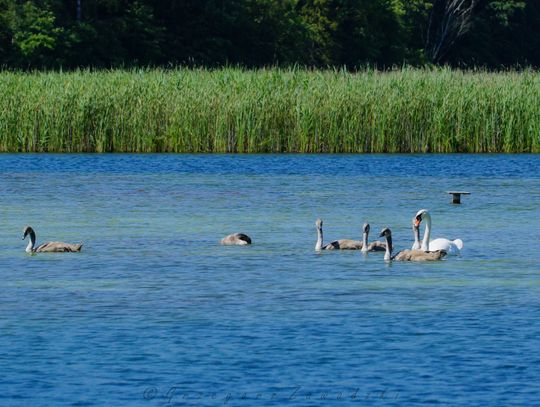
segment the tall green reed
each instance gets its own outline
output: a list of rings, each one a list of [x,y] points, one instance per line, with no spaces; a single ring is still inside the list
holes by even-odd
[[[445,69],[405,69],[389,72],[367,70],[355,73],[337,70],[315,71],[296,69],[273,69],[247,70],[226,68],[218,70],[201,69],[106,71],[45,72],[28,73],[0,72],[0,152],[228,152],[251,153],[290,152],[366,153],[377,152],[402,153],[433,152],[540,152],[540,74],[533,71],[492,73],[482,71],[468,72]]]

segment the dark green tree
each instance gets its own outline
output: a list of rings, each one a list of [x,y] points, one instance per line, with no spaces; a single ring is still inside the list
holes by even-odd
[[[57,25],[56,18],[54,14],[46,4],[39,5],[29,1],[20,4],[16,3],[12,3],[7,14],[9,18],[8,24],[11,30],[13,49],[20,65],[34,68],[56,66],[58,54],[57,51],[61,44],[63,29]]]
[[[367,64],[384,68],[405,63],[420,65],[428,63],[497,68],[508,66],[540,66],[540,4],[538,0],[68,0],[0,0],[0,66],[23,68],[50,68],[155,66],[194,65],[217,66],[237,64],[249,67],[276,65],[293,65],[322,67],[343,66],[353,69]]]

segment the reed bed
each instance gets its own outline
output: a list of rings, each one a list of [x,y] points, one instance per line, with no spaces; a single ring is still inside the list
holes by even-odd
[[[404,69],[385,73],[371,70],[358,72],[267,69],[253,70],[227,68],[218,70],[201,69],[50,72],[0,72],[0,152],[100,152],[279,153],[283,152],[328,153],[509,152],[540,152],[540,74],[532,71],[495,73],[458,71],[447,69]]]

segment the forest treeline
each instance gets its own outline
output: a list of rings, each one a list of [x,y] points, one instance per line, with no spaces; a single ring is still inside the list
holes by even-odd
[[[207,66],[238,65],[251,68],[265,66],[345,67],[352,69],[368,65],[383,69],[404,64],[418,66],[429,64],[457,66],[462,68],[481,67],[499,69],[505,67],[540,66],[540,0],[61,0],[0,0],[0,66],[5,69],[68,69],[84,67],[103,68],[145,66]]]

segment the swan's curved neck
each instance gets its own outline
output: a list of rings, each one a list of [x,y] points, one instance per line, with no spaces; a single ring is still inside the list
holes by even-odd
[[[29,234],[29,241],[27,246],[25,250],[27,253],[31,253],[33,252],[36,240],[36,236],[34,231],[30,231]]]
[[[386,249],[385,253],[384,258],[385,261],[389,261],[391,260],[392,250],[392,237],[387,235],[386,238]]]
[[[420,249],[421,246],[420,241],[420,232],[419,228],[413,225],[414,243],[412,248],[413,250],[417,250]]]
[[[429,243],[431,228],[431,218],[428,212],[423,215],[426,222],[426,225],[423,239],[421,249],[426,252],[429,251]]]
[[[317,227],[317,231],[318,237],[315,248],[316,251],[321,251],[323,242],[323,236],[322,227]]]
[[[367,252],[368,250],[368,233],[369,232],[365,231],[363,233],[362,247],[361,251],[363,252]]]

